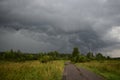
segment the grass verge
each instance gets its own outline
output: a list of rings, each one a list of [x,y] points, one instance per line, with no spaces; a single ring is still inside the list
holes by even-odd
[[[118,60],[107,60],[105,61],[94,61],[82,63],[78,63],[76,64],[77,66],[85,68],[98,74],[102,76],[107,80],[120,80],[120,61]]]

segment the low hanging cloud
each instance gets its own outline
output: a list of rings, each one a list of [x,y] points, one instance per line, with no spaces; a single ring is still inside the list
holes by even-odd
[[[116,51],[120,51],[118,50],[120,47],[118,46],[120,43],[120,33],[119,29],[120,25],[120,0],[33,0],[0,0],[0,51],[2,51],[7,50],[12,48],[16,50],[17,49],[19,49],[25,52],[34,52],[45,51],[58,50],[58,51],[67,53],[71,52],[73,47],[77,47],[84,53],[90,51],[90,50],[96,52],[103,52],[104,50],[104,55],[108,55],[106,54],[110,51],[108,50]],[[109,56],[117,55],[119,54],[115,54],[109,53],[113,55]]]

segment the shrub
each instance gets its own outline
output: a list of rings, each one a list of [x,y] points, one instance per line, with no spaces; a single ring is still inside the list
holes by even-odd
[[[85,56],[81,55],[74,57],[72,57],[71,61],[74,62],[84,62],[89,61]]]
[[[96,54],[96,60],[101,61],[105,60],[105,58],[101,53],[97,53],[99,54]]]
[[[46,63],[52,60],[52,57],[47,55],[44,56],[40,58],[40,62],[45,63]]]

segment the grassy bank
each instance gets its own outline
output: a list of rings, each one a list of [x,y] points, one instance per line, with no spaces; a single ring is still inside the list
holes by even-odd
[[[38,61],[34,61],[18,62],[0,62],[0,80],[61,80],[64,67],[64,61],[60,60],[62,61],[54,61],[46,63],[41,63]]]
[[[85,68],[90,70],[104,77],[105,77],[106,80],[120,80],[120,60],[107,60],[105,61],[94,61],[82,63],[78,63],[76,64],[77,66]]]

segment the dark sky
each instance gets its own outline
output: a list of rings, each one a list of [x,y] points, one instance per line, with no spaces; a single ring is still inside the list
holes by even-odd
[[[86,52],[90,50],[96,52],[101,52],[105,55],[108,55],[114,57],[120,57],[120,0],[0,0],[0,51],[3,51],[12,49],[16,50],[19,49],[24,52],[32,52],[49,51],[56,50],[60,52],[64,52],[67,53],[71,52],[73,47],[78,47],[82,53]]]

